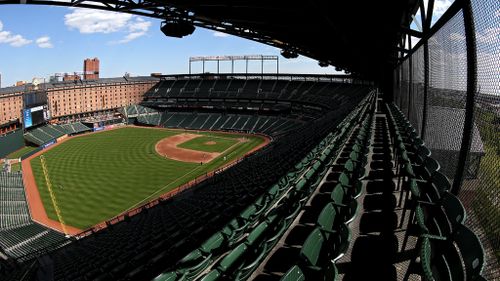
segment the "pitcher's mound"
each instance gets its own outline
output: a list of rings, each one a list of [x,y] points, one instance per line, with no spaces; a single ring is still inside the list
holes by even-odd
[[[214,141],[208,141],[203,144],[207,145],[213,145],[218,144]]]
[[[200,151],[177,147],[177,145],[201,136],[194,134],[184,133],[165,138],[161,140],[157,143],[155,148],[157,153],[164,157],[175,160],[184,162],[199,163],[207,163],[211,161],[215,158],[220,155],[220,153],[214,152],[206,152]]]

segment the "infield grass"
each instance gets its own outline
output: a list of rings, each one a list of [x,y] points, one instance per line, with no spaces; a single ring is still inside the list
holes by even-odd
[[[216,169],[233,160],[241,157],[249,151],[265,141],[261,136],[245,136],[249,141],[239,143],[235,140],[220,156],[206,164],[182,162],[164,158],[156,153],[155,144],[162,139],[183,132],[164,129],[154,129],[135,127],[128,127],[72,138],[44,153],[43,152],[49,173],[50,182],[65,224],[84,229],[111,218],[125,211],[154,199],[165,193],[198,177]],[[31,160],[31,164],[40,195],[48,216],[54,220],[58,220],[48,191],[39,156]],[[200,133],[206,141],[221,141],[221,136],[211,137],[210,133]],[[235,134],[225,136],[236,139],[242,135]]]

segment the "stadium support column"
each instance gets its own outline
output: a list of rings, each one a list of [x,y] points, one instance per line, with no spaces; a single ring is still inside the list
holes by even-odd
[[[277,57],[276,60],[276,71],[278,77],[279,74],[279,57]]]
[[[408,76],[409,80],[408,85],[408,102],[407,115],[408,121],[412,119],[410,115],[411,113],[412,100],[413,92],[413,70],[412,55],[408,55],[408,66],[409,64],[408,71]],[[412,44],[411,35],[408,34],[408,44],[409,44],[408,48],[412,50]]]
[[[264,69],[264,59],[265,58],[261,57],[261,79],[263,79]]]
[[[422,120],[422,126],[420,134],[421,139],[425,140],[426,129],[427,125],[428,103],[429,77],[429,46],[428,42],[429,38],[427,35],[429,33],[433,12],[434,0],[430,0],[428,3],[427,11],[426,13],[423,1],[420,1],[420,3],[421,15],[422,26],[425,39],[423,46],[424,56],[424,84],[423,95],[424,93]]]
[[[453,194],[458,195],[460,191],[463,182],[464,174],[466,167],[467,157],[470,150],[473,132],[474,118],[475,97],[477,89],[477,61],[475,29],[472,8],[470,0],[463,0],[462,12],[463,12],[465,35],[467,54],[467,87],[466,108],[463,132],[461,147],[457,169],[454,180],[453,185],[451,190]]]

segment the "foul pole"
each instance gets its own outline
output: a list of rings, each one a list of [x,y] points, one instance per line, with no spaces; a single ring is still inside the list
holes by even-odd
[[[52,203],[56,212],[57,217],[61,225],[61,227],[65,235],[68,235],[68,233],[64,222],[61,213],[61,211],[57,203],[56,199],[55,194],[52,189],[52,185],[50,181],[49,174],[49,172],[46,164],[44,155],[41,155],[40,158],[45,179],[49,193]]]

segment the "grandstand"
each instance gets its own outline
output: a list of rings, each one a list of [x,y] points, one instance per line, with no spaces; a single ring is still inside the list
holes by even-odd
[[[235,131],[253,133],[260,133],[273,136],[274,135],[281,134],[294,129],[303,123],[297,120],[291,119],[268,116],[256,116],[237,114],[229,114],[225,115],[218,113],[198,113],[167,112],[163,113],[158,113],[150,115],[144,115],[137,118],[138,123],[146,125],[158,126],[168,128],[177,128],[197,130]]]
[[[73,240],[31,220],[20,173],[0,172],[0,280],[152,280],[156,281],[275,280],[285,281],[312,280],[462,280],[467,281],[500,280],[499,144],[498,140],[500,91],[494,81],[498,80],[499,42],[490,36],[499,23],[498,2],[493,0],[455,0],[439,19],[432,18],[437,9],[435,1],[369,2],[358,1],[337,3],[317,1],[312,5],[297,5],[272,1],[255,3],[225,1],[169,3],[164,6],[118,0],[119,3],[46,1],[42,4],[117,10],[160,18],[177,19],[179,26],[192,24],[232,34],[281,48],[286,58],[301,54],[317,59],[321,65],[335,65],[350,75],[320,75],[251,73],[164,75],[145,93],[141,102],[94,116],[82,123],[40,126],[25,132],[25,141],[42,146],[65,135],[89,131],[88,124],[103,126],[108,119],[138,125],[188,130],[233,131],[268,135],[273,140],[262,149],[170,196],[164,196],[142,204],[96,227],[84,230]],[[126,154],[117,161],[128,161]]]
[[[65,244],[67,240],[63,235],[59,233],[32,221],[26,200],[22,178],[22,174],[19,172],[14,173],[0,172],[0,253],[4,253],[6,256],[22,260],[33,258],[39,250],[55,247],[59,247]]]
[[[91,129],[80,122],[71,123],[58,125],[44,125],[31,130],[27,132],[24,136],[26,141],[39,146],[47,143],[52,141],[65,135],[73,135],[85,132],[91,131]]]

